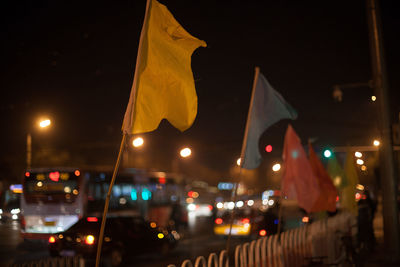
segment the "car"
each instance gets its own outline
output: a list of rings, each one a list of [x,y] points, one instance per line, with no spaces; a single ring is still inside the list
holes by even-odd
[[[176,246],[180,237],[176,230],[158,227],[155,222],[148,222],[139,216],[130,216],[126,217],[113,217],[107,218],[105,226],[104,239],[102,243],[102,257],[112,266],[119,266],[128,256],[156,253],[160,255],[165,255]],[[80,255],[92,262],[96,257],[100,228],[102,219],[98,217],[84,217],[67,230],[50,236],[48,242],[48,248],[51,256],[71,256]]]
[[[250,237],[252,238],[265,235],[267,232],[262,226],[262,216],[256,211],[252,209],[237,209],[234,213],[234,217],[232,223],[231,236],[244,237]],[[231,211],[225,211],[217,213],[214,223],[214,234],[224,237],[229,235],[230,227],[231,215]]]

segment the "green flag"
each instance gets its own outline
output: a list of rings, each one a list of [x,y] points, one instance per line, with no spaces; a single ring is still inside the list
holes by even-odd
[[[338,190],[340,190],[347,186],[348,184],[344,171],[340,165],[334,153],[333,153],[328,162],[327,170],[335,186]]]

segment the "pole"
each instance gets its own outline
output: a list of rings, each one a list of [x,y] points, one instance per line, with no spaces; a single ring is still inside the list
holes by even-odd
[[[231,237],[231,233],[233,220],[236,206],[237,190],[240,183],[242,167],[244,163],[245,159],[245,150],[247,145],[248,127],[249,129],[250,117],[254,99],[256,84],[258,79],[259,71],[259,67],[255,67],[255,73],[254,78],[250,103],[248,113],[245,130],[244,137],[242,144],[240,159],[240,167],[238,180],[236,184],[235,183],[235,188],[233,196],[234,207],[231,214],[230,223],[230,228],[228,236],[227,244],[226,248],[228,254],[229,251],[230,241]]]
[[[26,161],[27,169],[30,169],[32,164],[32,141],[31,134],[29,133],[27,133],[26,140]]]
[[[227,240],[226,249],[227,254],[229,253],[231,236],[233,222],[236,206],[237,197],[237,193],[241,177],[241,174],[242,168],[240,167],[238,178],[238,180],[235,184],[233,195],[232,197],[234,205],[233,209],[231,213],[230,220],[230,226]]]
[[[97,251],[96,258],[96,265],[94,266],[98,267],[99,265],[101,254],[102,243],[104,235],[104,231],[105,227],[106,217],[108,210],[110,198],[112,192],[112,188],[114,184],[119,167],[125,144],[126,136],[124,133],[121,141],[120,148],[117,159],[114,169],[112,177],[108,191],[105,203],[102,219],[100,231],[99,236]]]
[[[382,142],[380,150],[380,168],[383,203],[384,235],[385,250],[393,261],[399,260],[400,254],[400,239],[398,210],[397,199],[397,182],[396,171],[394,167],[394,160],[391,134],[390,113],[388,97],[388,85],[385,66],[380,15],[378,11],[379,6],[376,0],[366,0],[368,23],[369,28],[370,48],[372,63],[373,79],[373,83],[377,97],[378,113],[378,121],[381,134]]]

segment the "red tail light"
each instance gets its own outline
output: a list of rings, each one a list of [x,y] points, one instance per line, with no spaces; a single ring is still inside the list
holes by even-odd
[[[56,241],[55,237],[54,236],[50,236],[48,242],[51,243],[55,243]]]
[[[215,223],[218,224],[218,225],[223,223],[223,222],[222,218],[216,218]]]
[[[208,208],[211,212],[213,208],[213,206],[212,205],[208,205]]]
[[[93,245],[95,240],[95,239],[93,235],[89,235],[85,237],[85,244],[89,245]]]
[[[245,218],[240,221],[244,224],[246,224],[250,223],[250,219],[249,218]]]
[[[96,217],[87,217],[87,221],[90,222],[98,222],[98,218]]]
[[[259,235],[262,236],[266,236],[267,233],[266,230],[263,229],[259,231]]]

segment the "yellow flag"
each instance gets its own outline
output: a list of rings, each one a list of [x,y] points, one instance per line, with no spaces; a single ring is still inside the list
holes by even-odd
[[[356,186],[359,182],[359,180],[357,172],[354,161],[353,155],[354,154],[349,151],[347,153],[344,169],[345,175],[347,179],[347,186],[344,187],[341,193],[341,207],[351,212],[356,215],[358,214],[358,207],[355,199],[356,187]]]
[[[173,126],[182,131],[188,129],[193,123],[197,113],[197,98],[191,66],[191,56],[195,49],[201,46],[206,47],[206,43],[190,35],[175,19],[166,7],[155,0],[148,0],[145,17],[140,39],[135,75],[130,97],[124,119],[122,130],[127,134],[134,134],[152,131],[157,128],[162,119],[167,119]]]

